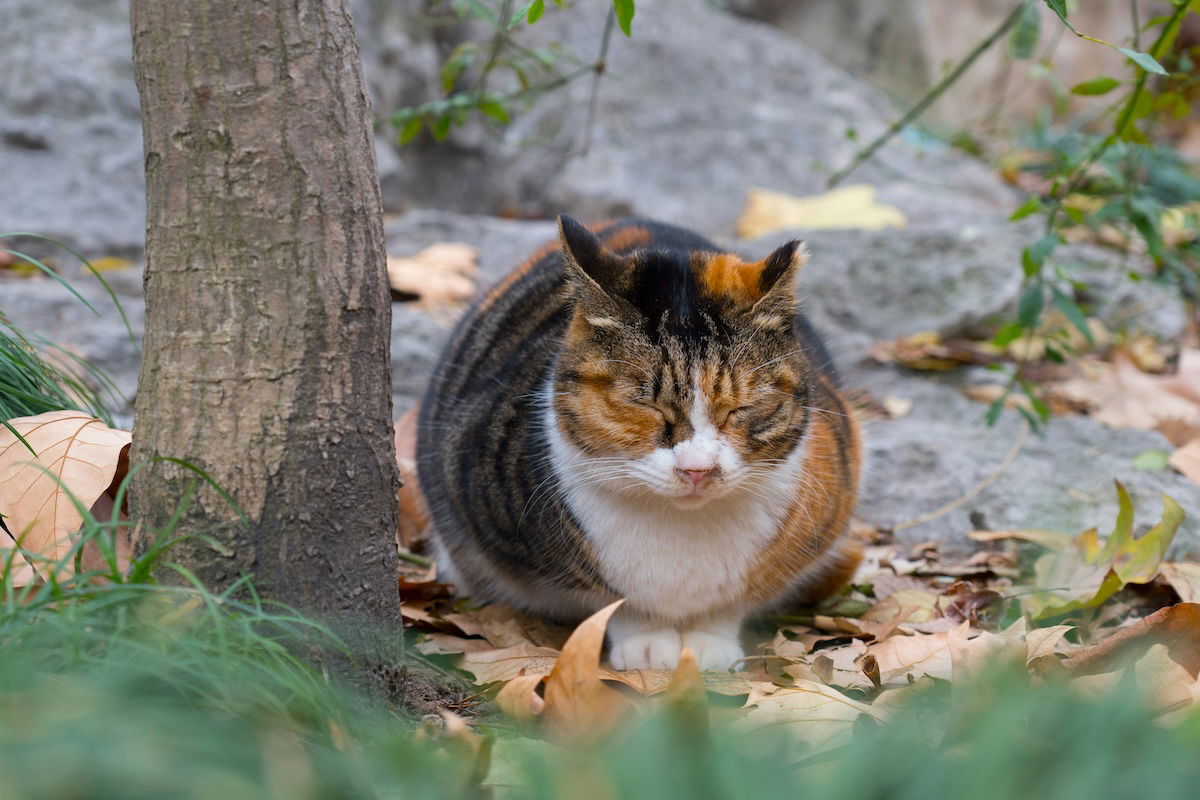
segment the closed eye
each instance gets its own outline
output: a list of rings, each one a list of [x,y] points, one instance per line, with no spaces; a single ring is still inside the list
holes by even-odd
[[[718,427],[723,427],[735,420],[737,416],[752,409],[752,406],[741,406],[724,410],[718,414]]]

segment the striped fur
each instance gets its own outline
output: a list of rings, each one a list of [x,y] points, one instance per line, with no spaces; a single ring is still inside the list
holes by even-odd
[[[575,619],[621,596],[628,600],[610,627],[612,662],[619,668],[672,666],[682,646],[693,647],[703,668],[723,667],[741,655],[736,633],[745,615],[797,597],[815,599],[839,590],[857,563],[860,550],[846,530],[856,497],[861,446],[857,426],[838,390],[827,353],[796,308],[793,285],[804,252],[791,241],[760,262],[746,263],[687,230],[643,220],[625,220],[587,229],[563,217],[561,243],[544,248],[506,277],[467,314],[453,334],[420,409],[418,475],[431,512],[438,555],[462,590],[478,598],[500,600],[559,619]]]

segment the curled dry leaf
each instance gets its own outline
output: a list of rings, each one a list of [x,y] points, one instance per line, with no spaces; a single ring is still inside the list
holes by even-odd
[[[409,257],[387,257],[387,270],[389,283],[394,299],[407,301],[414,300],[428,310],[442,310],[463,305],[474,295],[478,252],[473,246],[457,243],[436,243]]]
[[[511,680],[502,687],[495,699],[496,703],[500,710],[519,723],[528,726],[542,713],[545,705],[544,701],[537,691],[544,679],[544,675],[536,674],[534,675],[521,675]]]
[[[600,680],[598,674],[606,627],[610,618],[624,601],[617,601],[595,613],[578,626],[568,639],[546,682],[544,698],[545,707],[542,715],[548,730],[558,738],[568,741],[592,741],[612,731],[632,709],[632,702],[619,691]]]
[[[1097,643],[1081,649],[1065,661],[1064,665],[1077,675],[1091,675],[1120,668],[1155,644],[1164,645],[1173,659],[1194,677],[1200,674],[1200,605],[1193,603],[1180,603],[1159,610]]]
[[[399,547],[408,548],[422,540],[429,522],[429,513],[417,481],[416,460],[417,426],[419,407],[413,407],[394,424],[394,436],[398,466],[403,485],[397,491],[399,514],[396,538]]]
[[[100,420],[80,411],[53,411],[34,416],[13,419],[8,422],[25,440],[29,447],[6,428],[0,428],[0,509],[8,529],[24,549],[52,562],[62,559],[72,547],[71,536],[80,528],[83,518],[81,509],[90,509],[112,485],[122,458],[126,458],[131,436],[129,432],[109,428]]]
[[[822,194],[799,197],[759,188],[748,189],[746,205],[736,224],[737,236],[751,238],[784,229],[846,229],[853,228],[876,230],[888,227],[903,227],[908,223],[905,215],[895,207],[876,202],[877,190],[872,185],[856,184],[836,189]]]
[[[1161,564],[1159,568],[1159,574],[1175,591],[1182,603],[1195,603],[1200,602],[1200,564],[1192,562],[1171,562]]]

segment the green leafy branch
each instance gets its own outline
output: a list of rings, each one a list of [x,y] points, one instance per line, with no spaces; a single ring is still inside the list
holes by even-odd
[[[563,53],[559,47],[530,48],[518,41],[513,34],[524,25],[534,25],[546,12],[546,0],[530,0],[519,4],[514,0],[501,0],[498,9],[480,0],[451,0],[451,9],[460,19],[480,22],[492,28],[493,33],[487,41],[467,41],[457,46],[441,67],[440,76],[445,97],[395,111],[388,120],[396,128],[398,144],[407,144],[427,129],[437,141],[445,140],[454,126],[464,124],[479,114],[499,124],[509,124],[518,107],[590,74],[594,80],[588,120],[593,119],[599,78],[605,73],[607,53],[614,20],[626,36],[631,36],[635,5],[634,0],[613,0],[597,57],[592,62],[584,62]],[[518,87],[508,91],[496,91],[488,87],[492,77],[498,70],[507,71],[515,80]],[[455,90],[462,77],[477,64],[480,68],[472,88]],[[570,68],[565,70],[559,64],[570,61]],[[564,6],[563,0],[553,0],[556,6]]]

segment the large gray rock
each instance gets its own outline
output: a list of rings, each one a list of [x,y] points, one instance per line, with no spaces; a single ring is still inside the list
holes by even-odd
[[[556,237],[554,223],[513,221],[444,212],[416,211],[387,222],[385,229],[389,253],[396,256],[412,255],[434,242],[459,242],[475,246],[479,252],[479,290],[483,291],[524,260],[539,247]],[[419,400],[455,321],[452,317],[431,315],[415,307],[401,303],[393,305],[391,354],[394,413],[399,416]]]
[[[827,177],[889,123],[895,112],[885,97],[771,27],[733,17],[697,0],[658,0],[639,5],[632,39],[614,35],[587,153],[580,152],[586,137],[591,80],[580,80],[544,97],[497,135],[487,136],[472,128],[453,136],[450,143],[415,149],[409,168],[425,205],[476,211],[508,210],[548,216],[561,210],[583,218],[635,213],[687,224],[710,233],[731,232],[749,187],[760,186],[801,195],[824,190]],[[896,204],[917,224],[940,221],[948,215],[961,222],[993,218],[1017,205],[1011,190],[977,162],[937,143],[924,152],[900,137],[851,178],[879,185],[882,201]],[[538,43],[558,40],[587,60],[594,57],[603,29],[603,15],[579,6],[549,11],[529,32]]]
[[[1171,471],[1152,473],[1135,470],[1132,459],[1149,449],[1170,450],[1170,446],[1159,433],[1110,429],[1086,417],[1053,418],[1041,435],[1030,435],[1013,461],[977,495],[930,521],[898,531],[899,540],[910,543],[936,540],[945,552],[960,553],[978,547],[964,534],[980,527],[996,530],[1039,528],[1075,534],[1094,526],[1104,535],[1112,530],[1117,508],[1113,479],[1122,481],[1135,503],[1135,528],[1142,531],[1161,517],[1163,492],[1178,501],[1188,515],[1172,547],[1173,557],[1200,557],[1200,486]],[[868,388],[878,396],[888,393],[912,401],[912,412],[902,419],[870,423],[865,431],[867,457],[858,515],[877,526],[892,527],[916,520],[964,497],[1000,467],[1024,425],[1015,414],[1004,415],[994,428],[985,426],[983,405],[968,400],[956,388],[933,378],[908,376],[890,368],[851,371],[847,383]]]
[[[10,33],[0,51],[0,162],[3,166],[4,191],[0,192],[0,231],[33,231],[63,239],[94,255],[131,255],[141,250],[144,232],[144,212],[141,135],[137,95],[132,76],[128,5],[124,0],[8,0],[0,5],[0,29]]]

